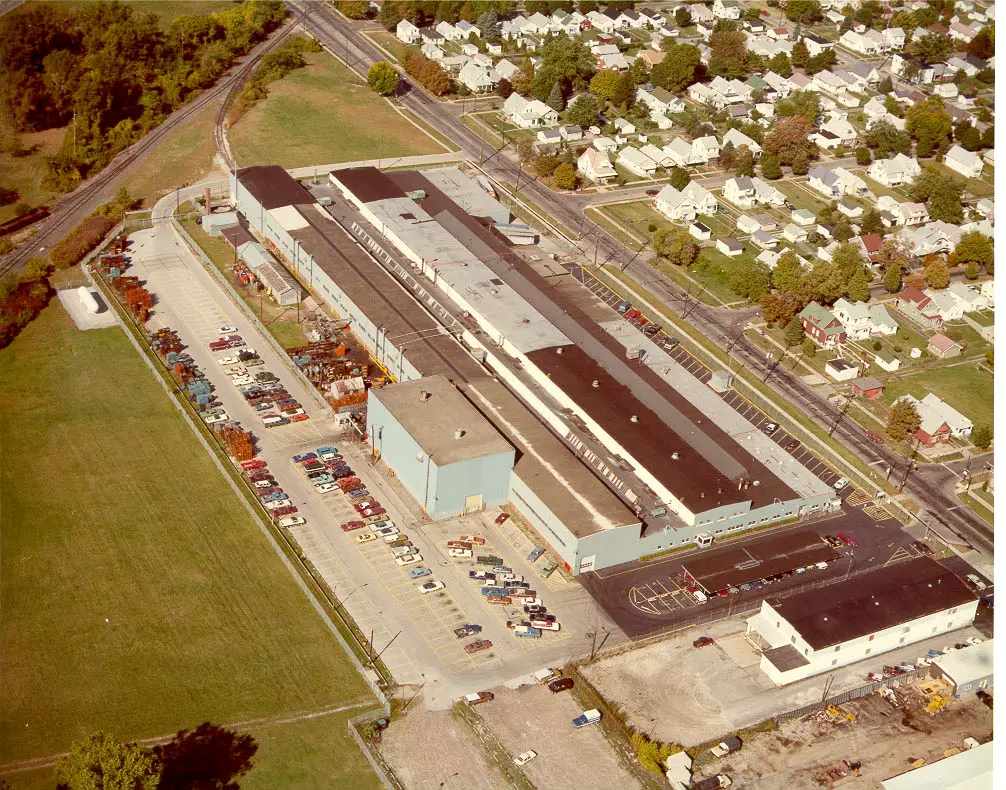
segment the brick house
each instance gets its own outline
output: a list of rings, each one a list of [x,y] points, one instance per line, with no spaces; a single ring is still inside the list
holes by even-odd
[[[816,302],[810,302],[798,315],[806,335],[819,345],[826,348],[832,348],[843,344],[846,339],[846,332],[840,320],[829,310]]]

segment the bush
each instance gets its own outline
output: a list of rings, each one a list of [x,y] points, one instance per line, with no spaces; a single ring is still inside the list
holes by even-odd
[[[880,351],[882,348],[882,343],[879,341],[874,341],[872,345],[874,351]]]
[[[652,233],[657,230],[658,226],[654,223],[649,223],[647,227],[648,233]]]
[[[643,767],[656,774],[663,775],[664,771],[663,764],[668,757],[681,751],[682,747],[676,744],[668,744],[650,740],[646,735],[639,733],[634,733],[631,738],[632,745]]]
[[[109,216],[91,216],[82,222],[62,241],[51,251],[51,257],[56,268],[69,268],[79,263],[102,239],[117,223],[117,219]]]

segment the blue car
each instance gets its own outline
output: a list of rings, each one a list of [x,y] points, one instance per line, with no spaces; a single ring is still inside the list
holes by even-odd
[[[408,573],[410,579],[416,579],[431,575],[432,571],[427,568],[422,567],[418,568],[410,569]]]
[[[535,562],[545,551],[545,549],[540,547],[536,547],[531,550],[528,557],[529,562]]]
[[[313,460],[317,459],[317,455],[313,452],[309,452],[304,454],[296,455],[292,458],[294,463],[301,463],[306,461]]]
[[[288,498],[284,491],[280,490],[267,495],[261,498],[263,502],[270,502]]]

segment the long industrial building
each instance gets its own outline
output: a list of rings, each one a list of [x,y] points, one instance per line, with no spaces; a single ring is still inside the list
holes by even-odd
[[[304,284],[354,323],[355,331],[381,365],[399,382],[372,394],[368,425],[374,447],[432,517],[441,518],[498,503],[501,490],[575,572],[604,568],[701,539],[788,519],[833,506],[834,493],[643,336],[629,338],[615,313],[603,327],[557,293],[504,241],[512,227],[507,210],[456,168],[421,173],[360,168],[332,171],[324,205],[279,167],[251,167],[232,175],[232,202],[254,232],[290,263]],[[416,380],[442,376],[515,451],[511,470],[497,449],[462,453],[461,468],[442,469],[436,458],[477,432],[466,409],[467,427],[442,424],[440,433],[425,430],[420,395],[448,400],[443,381],[424,386]],[[437,480],[431,494],[427,471]]]

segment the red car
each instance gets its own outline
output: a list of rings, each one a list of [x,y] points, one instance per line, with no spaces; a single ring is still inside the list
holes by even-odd
[[[249,471],[259,469],[266,467],[266,462],[258,459],[249,460],[241,462],[242,469]]]
[[[386,514],[386,510],[382,507],[378,506],[361,511],[359,511],[361,516],[368,517],[382,515]]]
[[[350,521],[345,523],[341,524],[341,529],[344,531],[350,531],[362,528],[366,525],[363,521]]]
[[[305,413],[291,416],[290,419],[292,422],[296,422],[305,421],[309,419],[309,415]]]
[[[273,517],[280,517],[295,514],[299,509],[295,506],[291,505],[283,507],[274,509],[270,512]]]
[[[353,504],[358,513],[370,508],[376,507],[379,503],[368,499]]]
[[[842,533],[838,533],[837,537],[844,543],[852,548],[856,548],[858,545],[857,541],[849,535]]]
[[[359,478],[355,477],[350,477],[339,480],[338,484],[344,489],[350,486],[356,485],[361,482]]]
[[[713,639],[707,636],[703,636],[693,641],[693,648],[702,648],[710,645],[714,643]]]

